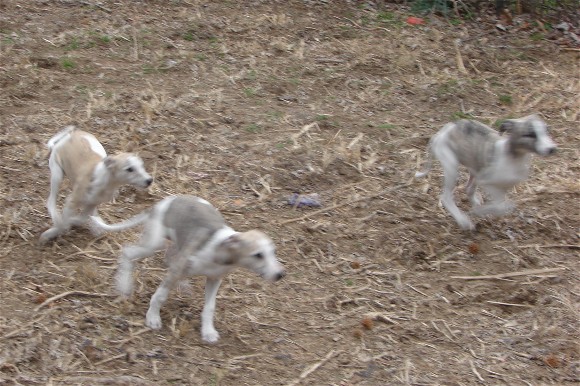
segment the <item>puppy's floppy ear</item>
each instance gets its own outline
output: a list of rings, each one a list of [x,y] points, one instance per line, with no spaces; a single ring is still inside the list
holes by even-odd
[[[229,249],[237,249],[241,248],[244,244],[244,240],[242,238],[240,234],[237,233],[230,236],[221,243],[221,245]]]
[[[512,132],[516,125],[515,121],[510,119],[505,119],[501,124],[499,128],[499,132],[502,134],[506,132],[508,133],[508,134]]]
[[[240,234],[234,234],[229,237],[220,243],[219,252],[215,254],[215,259],[216,263],[223,265],[230,265],[235,264],[239,255],[239,254],[234,251],[239,248],[243,245],[243,241],[239,235]]]
[[[111,168],[115,166],[116,162],[117,161],[113,158],[109,156],[106,156],[103,161],[106,168],[110,169]]]

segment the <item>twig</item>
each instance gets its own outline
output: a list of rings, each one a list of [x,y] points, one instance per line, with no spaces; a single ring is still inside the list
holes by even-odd
[[[374,320],[384,322],[382,323],[400,324],[388,316],[383,313],[377,312],[370,312],[366,314],[365,313],[365,318],[369,318]]]
[[[286,385],[289,386],[293,386],[297,385],[303,380],[309,376],[310,374],[316,370],[326,362],[338,353],[334,351],[336,350],[331,350],[322,360],[314,364],[300,374],[299,378],[298,378],[291,382]]]
[[[96,366],[113,361],[117,359],[123,358],[127,356],[127,353],[122,353],[124,354],[119,354],[115,356],[110,357],[97,362],[94,365]]]
[[[88,376],[70,377],[63,378],[62,380],[68,384],[75,384],[79,383],[90,384],[97,385],[95,384],[108,385],[133,384],[145,386],[157,384],[140,377],[125,375],[110,377],[92,377]]]
[[[525,245],[521,245],[517,247],[522,248],[565,248],[576,249],[580,249],[580,245],[568,244],[550,244],[546,245],[532,244],[529,244]]]
[[[251,321],[251,322],[259,326],[277,328],[288,332],[289,330],[283,327],[278,325],[272,324],[263,323],[252,320]]]
[[[480,381],[485,383],[485,379],[481,376],[475,367],[475,366],[472,360],[470,360],[470,362],[471,368],[474,374],[476,375],[479,380]]]
[[[524,307],[533,307],[532,305],[522,304],[507,303],[495,301],[488,301],[486,302],[491,304],[498,305],[507,306]]]
[[[458,71],[463,74],[467,74],[467,71],[464,65],[464,63],[460,52],[459,45],[459,41],[456,40],[454,46],[455,44],[456,55],[456,59],[457,63]]]
[[[450,276],[454,279],[471,280],[494,280],[507,278],[520,276],[533,275],[537,275],[541,274],[562,271],[567,269],[565,268],[548,268],[544,269],[537,269],[506,273],[493,275],[471,276]]]
[[[415,288],[411,285],[410,284],[406,284],[406,286],[407,286],[413,290],[414,291],[426,297],[428,297],[428,295],[421,291]]]
[[[25,331],[30,329],[31,325],[32,326],[44,318],[46,315],[44,314],[38,318],[28,323],[24,326],[18,329],[4,335],[2,338],[6,339],[11,338],[20,334]]]
[[[91,7],[95,7],[100,9],[108,13],[112,13],[112,10],[101,5],[96,3],[91,3],[87,1],[81,1],[78,3]]]
[[[358,24],[352,20],[346,17],[339,17],[335,16],[335,18],[340,20],[341,19],[349,21],[351,23],[358,28],[362,28],[360,29],[364,28],[362,27]]]
[[[348,202],[333,205],[327,208],[320,209],[296,218],[291,219],[280,222],[279,224],[283,225],[294,222],[304,220],[322,213],[342,207],[346,206],[362,201],[378,197],[388,192],[396,190],[411,185],[408,183],[402,184],[389,188],[385,189],[378,193],[368,196],[348,201]]]
[[[99,293],[93,293],[82,291],[68,291],[63,293],[56,295],[46,300],[35,308],[34,311],[36,312],[38,311],[47,305],[55,301],[68,296],[79,296],[102,297],[114,297],[115,295]]]

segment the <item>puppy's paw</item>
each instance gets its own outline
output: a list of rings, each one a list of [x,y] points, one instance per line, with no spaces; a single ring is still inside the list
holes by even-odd
[[[153,312],[149,310],[146,315],[146,326],[152,329],[157,330],[161,328],[162,324],[161,319],[159,313]]]
[[[202,329],[202,333],[201,331],[203,341],[204,341],[211,344],[216,343],[219,339],[219,334],[216,330],[212,328],[213,329]]]
[[[60,233],[59,229],[55,227],[49,229],[42,233],[39,239],[39,243],[40,245],[44,245],[53,240],[57,237]]]
[[[475,226],[471,220],[467,217],[464,217],[456,220],[459,226],[462,230],[467,230],[471,231],[475,230]]]

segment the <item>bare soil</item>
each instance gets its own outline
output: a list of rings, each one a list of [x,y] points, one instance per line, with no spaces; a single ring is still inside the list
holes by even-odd
[[[490,15],[463,22],[430,16],[423,25],[407,24],[408,8],[385,4],[378,9],[345,1],[27,1],[0,1],[0,385],[21,385],[571,385],[580,382],[579,189],[579,50],[546,40],[532,19],[501,32]],[[212,201],[236,229],[262,228],[274,239],[289,276],[274,285],[241,270],[225,279],[219,294],[215,324],[222,338],[215,346],[202,343],[199,332],[204,280],[195,277],[172,294],[161,313],[165,327],[156,332],[143,327],[149,299],[164,274],[162,253],[139,264],[136,293],[130,301],[117,301],[112,279],[121,246],[137,239],[138,230],[96,237],[79,228],[44,247],[37,246],[38,235],[51,224],[44,205],[50,187],[45,141],[69,123],[94,133],[109,152],[138,151],[156,180],[148,192],[124,187],[115,202],[101,207],[101,214],[110,223],[125,219],[171,194],[194,194]],[[476,232],[462,232],[438,203],[442,175],[438,165],[425,180],[413,180],[429,138],[444,122],[468,116],[489,123],[534,112],[542,113],[561,149],[553,158],[534,158],[531,178],[511,194],[517,211],[498,219],[479,219]],[[320,195],[321,208],[295,208],[287,203],[292,193]],[[462,189],[457,189],[458,201],[468,207]]]

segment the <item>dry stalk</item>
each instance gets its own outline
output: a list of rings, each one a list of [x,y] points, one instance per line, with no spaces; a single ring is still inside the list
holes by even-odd
[[[547,273],[558,272],[563,271],[568,268],[555,268],[537,269],[506,273],[502,274],[491,275],[473,276],[450,276],[454,279],[471,280],[495,280],[508,278],[513,277],[532,275],[539,275]]]
[[[480,382],[484,382],[485,384],[485,379],[480,375],[475,366],[472,360],[470,360],[470,365],[473,372],[476,376]]]
[[[122,376],[106,377],[91,377],[87,376],[73,377],[67,377],[61,380],[67,384],[82,384],[105,385],[133,385],[152,386],[157,384],[140,377],[131,376],[127,375],[120,375]]]
[[[77,296],[100,297],[114,297],[115,295],[99,293],[93,293],[82,291],[69,291],[56,295],[46,300],[35,308],[34,311],[36,312],[51,303],[62,298],[69,296]]]
[[[509,303],[494,301],[486,301],[487,303],[497,305],[506,306],[523,307],[527,307],[529,308],[533,307],[532,305],[522,304]]]
[[[322,360],[314,364],[304,371],[301,374],[298,378],[291,382],[286,385],[289,386],[294,386],[299,384],[312,373],[329,360],[334,356],[341,352],[341,351],[336,352],[335,350],[331,350]]]
[[[383,313],[377,312],[371,312],[366,314],[365,313],[365,318],[369,318],[374,320],[383,322],[384,323],[399,324],[399,323],[392,319],[390,317]]]
[[[461,74],[467,74],[467,71],[464,64],[461,53],[459,47],[459,41],[457,40],[456,39],[455,44],[456,55],[457,65],[458,69]]]
[[[563,248],[576,249],[580,249],[580,245],[570,244],[550,244],[546,245],[534,244],[530,244],[528,245],[521,245],[517,247],[520,248],[537,248],[535,249],[542,248]]]
[[[290,139],[292,140],[294,149],[299,147],[298,143],[298,139],[303,135],[307,133],[313,128],[318,128],[318,123],[314,122],[307,125],[303,126],[301,130],[297,133],[292,135]]]

